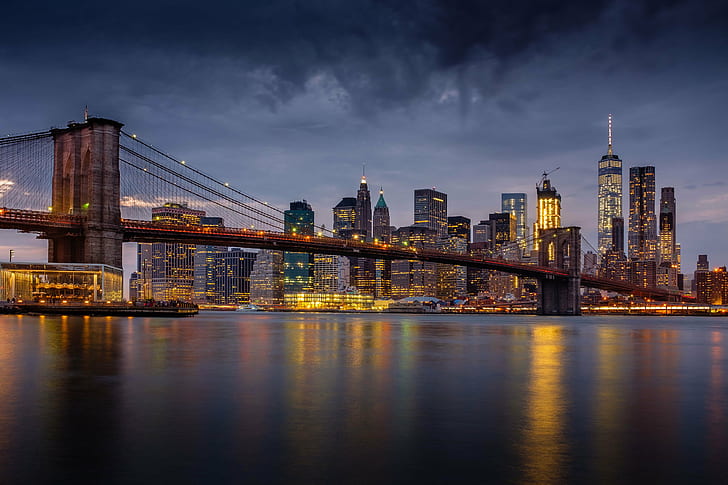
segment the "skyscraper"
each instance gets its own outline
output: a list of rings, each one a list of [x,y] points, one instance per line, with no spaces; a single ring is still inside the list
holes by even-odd
[[[179,243],[140,243],[138,251],[138,270],[141,278],[138,284],[142,289],[140,297],[163,301],[168,300],[179,300],[192,301],[193,295],[196,245]],[[200,224],[201,220],[205,215],[204,211],[192,209],[183,204],[171,203],[165,203],[160,207],[152,208],[152,220],[159,223],[196,226]]]
[[[227,247],[214,246],[208,245],[198,245],[195,252],[194,261],[194,300],[201,303],[214,301],[216,296],[215,283],[216,265],[215,254],[222,251],[227,251]],[[222,217],[202,217],[200,220],[200,225],[208,227],[221,227],[225,225]]]
[[[446,237],[448,232],[447,211],[447,194],[437,191],[434,189],[416,189],[414,192],[414,225],[422,227],[426,227],[436,231],[438,237]]]
[[[373,237],[375,241],[385,243],[391,243],[392,228],[390,224],[390,219],[389,210],[383,195],[383,191],[380,187],[379,198],[374,208],[373,219]],[[384,299],[391,297],[391,260],[383,260],[379,259],[375,261],[375,290],[374,294],[375,298]]]
[[[282,305],[284,296],[283,291],[284,274],[283,271],[283,255],[282,251],[262,250],[258,253],[254,263],[250,277],[250,299],[251,303],[262,305]]]
[[[355,209],[355,220],[353,233],[353,237],[368,240],[372,240],[372,211],[370,193],[365,175],[363,173],[357,193]],[[374,295],[375,291],[375,264],[373,259],[366,258],[352,257],[350,260],[350,270],[351,284],[356,287],[361,294],[370,295]]]
[[[612,118],[611,113],[608,118],[608,147],[607,154],[603,156],[599,162],[598,175],[598,220],[597,224],[598,234],[598,249],[600,254],[604,254],[610,248],[612,240],[611,235],[612,219],[616,217],[622,218],[622,160],[613,153],[612,142]]]
[[[503,193],[501,196],[501,212],[512,214],[515,218],[515,234],[516,240],[521,242],[522,249],[525,249],[526,243],[528,236],[527,213],[527,194],[523,193]]]
[[[313,290],[313,255],[306,253],[290,252],[286,251],[284,255],[284,293],[299,293]],[[306,200],[290,202],[290,209],[284,212],[284,233],[303,235],[314,235],[314,212]]]
[[[372,236],[372,208],[371,204],[370,193],[365,175],[362,175],[359,189],[357,192],[355,211],[355,219],[354,228],[358,233],[360,237],[366,240],[370,240]]]
[[[655,205],[655,170],[654,166],[630,167],[630,208],[628,238],[628,255],[631,260],[655,261],[657,254],[657,239]]]
[[[661,263],[669,263],[673,265],[677,263],[676,238],[676,203],[674,195],[674,187],[663,187],[661,190],[659,224],[659,257]]]
[[[539,238],[543,230],[561,227],[561,197],[551,183],[545,172],[540,185],[537,185],[537,218],[534,224],[534,249],[538,249],[539,245]]]
[[[383,191],[381,188],[379,192],[379,197],[374,209],[373,218],[373,238],[377,241],[386,243],[390,241],[391,237],[391,231],[389,210],[383,195]]]

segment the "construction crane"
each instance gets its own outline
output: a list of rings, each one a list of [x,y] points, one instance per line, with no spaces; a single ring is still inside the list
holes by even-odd
[[[560,167],[557,167],[547,172],[545,171],[544,171],[540,180],[537,184],[537,188],[542,187],[544,182],[550,174],[551,174],[560,169]]]

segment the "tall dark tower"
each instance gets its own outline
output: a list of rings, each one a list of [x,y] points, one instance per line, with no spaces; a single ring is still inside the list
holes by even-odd
[[[676,204],[674,191],[674,187],[663,187],[661,190],[660,207],[659,222],[659,254],[660,262],[664,263],[677,264],[678,262],[676,247]]]
[[[380,187],[379,197],[374,209],[373,218],[373,237],[376,242],[391,243],[392,229],[390,225],[390,219],[389,210],[383,196],[383,191]],[[374,297],[381,299],[386,299],[391,297],[391,260],[378,260],[375,260],[375,290]]]
[[[359,233],[359,236],[369,240],[372,236],[372,211],[370,193],[364,172],[363,173],[359,189],[357,193],[355,219],[354,229]]]
[[[657,254],[657,233],[655,207],[655,166],[650,166],[630,167],[630,208],[628,238],[628,255],[631,260],[648,260],[655,261]]]

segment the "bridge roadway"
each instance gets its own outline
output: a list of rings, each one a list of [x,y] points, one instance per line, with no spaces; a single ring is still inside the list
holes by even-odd
[[[306,236],[267,231],[221,227],[186,226],[148,221],[122,219],[121,223],[125,242],[159,242],[197,244],[267,249],[286,251],[318,253],[391,260],[416,260],[473,267],[500,271],[540,279],[557,279],[568,278],[569,274],[564,270],[518,263],[506,260],[379,243],[367,243],[355,240],[316,236]],[[14,229],[26,232],[39,233],[41,239],[51,232],[62,232],[70,236],[79,235],[83,230],[83,221],[79,216],[5,208],[0,208],[0,229]],[[682,298],[678,292],[657,288],[642,288],[623,281],[602,278],[582,273],[580,285],[655,299],[671,299]]]

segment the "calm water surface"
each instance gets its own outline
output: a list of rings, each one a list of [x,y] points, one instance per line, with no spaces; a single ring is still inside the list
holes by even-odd
[[[562,317],[453,315],[239,314],[213,312],[187,319],[108,318],[0,316],[0,484],[69,483],[399,483],[728,483],[728,319],[697,317]]]

